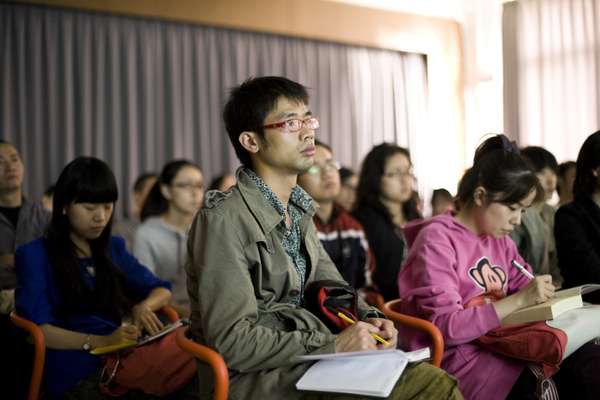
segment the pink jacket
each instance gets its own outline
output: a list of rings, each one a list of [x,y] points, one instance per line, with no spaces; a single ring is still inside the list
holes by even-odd
[[[510,264],[513,259],[531,269],[518,254],[515,244],[508,236],[498,239],[488,235],[477,236],[448,213],[423,221],[416,221],[405,227],[404,231],[410,250],[408,257],[398,277],[398,283],[402,301],[402,312],[430,320],[441,330],[445,341],[445,351],[441,367],[459,379],[459,386],[466,399],[504,399],[507,395],[525,366],[524,362],[504,357],[488,351],[479,346],[473,341],[501,324],[491,301],[513,293],[527,285],[529,279]],[[402,331],[401,335],[411,349],[427,346],[427,338],[414,331]]]

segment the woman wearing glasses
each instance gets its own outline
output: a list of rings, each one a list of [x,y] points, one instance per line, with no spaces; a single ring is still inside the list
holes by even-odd
[[[190,161],[186,160],[175,160],[166,164],[144,203],[141,213],[142,223],[136,232],[134,243],[134,255],[145,265],[160,278],[172,282],[173,305],[182,316],[189,316],[189,301],[187,296],[186,281],[184,266],[186,253],[187,231],[197,210],[201,207],[204,193],[203,176],[199,167]]]
[[[388,301],[399,297],[396,281],[398,273],[407,253],[407,248],[403,233],[401,228],[409,221],[420,217],[411,199],[414,179],[412,174],[410,154],[407,149],[388,143],[383,143],[373,148],[365,158],[361,169],[357,193],[357,200],[354,215],[363,226],[366,232],[368,241],[375,258],[375,269],[372,273],[372,282],[379,293]]]

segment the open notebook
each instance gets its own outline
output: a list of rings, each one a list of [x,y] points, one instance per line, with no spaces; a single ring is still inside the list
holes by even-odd
[[[179,320],[175,322],[168,324],[159,332],[153,335],[144,335],[139,338],[136,342],[125,342],[118,344],[109,346],[101,347],[96,348],[90,351],[91,354],[98,355],[106,354],[115,352],[126,349],[135,347],[140,346],[158,339],[184,325],[187,322],[184,320]]]
[[[341,393],[364,395],[378,397],[388,397],[409,362],[429,358],[430,354],[428,347],[417,351],[408,353],[398,350],[380,350],[365,352],[356,352],[312,355],[297,357],[296,360],[303,361],[319,360],[310,367],[295,385],[298,390]]]

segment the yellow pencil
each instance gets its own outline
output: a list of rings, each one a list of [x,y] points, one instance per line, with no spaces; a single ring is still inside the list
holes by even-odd
[[[347,316],[341,312],[337,312],[337,315],[345,321],[354,325],[355,321],[351,319]],[[384,345],[389,345],[389,342],[388,342],[377,334],[373,333],[370,334],[379,342]]]

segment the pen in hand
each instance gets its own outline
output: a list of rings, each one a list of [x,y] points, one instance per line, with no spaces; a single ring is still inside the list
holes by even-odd
[[[530,279],[534,279],[534,275],[533,275],[522,265],[515,260],[513,260],[512,259],[511,264],[515,267],[523,274]]]
[[[350,318],[342,312],[338,311],[336,315],[345,321],[352,324],[355,324],[355,321]],[[380,343],[386,346],[388,346],[390,343],[377,334],[375,333],[371,333],[372,337],[378,341]]]

